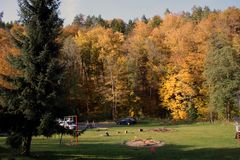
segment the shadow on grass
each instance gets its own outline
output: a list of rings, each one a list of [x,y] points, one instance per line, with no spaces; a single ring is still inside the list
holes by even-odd
[[[4,153],[8,151],[8,149],[6,148],[4,148],[0,146],[0,153]]]
[[[12,160],[14,152],[9,149],[5,148],[1,146],[0,147],[0,160]]]
[[[240,148],[209,148],[191,149],[191,146],[173,145],[166,145],[162,147],[156,149],[154,153],[150,152],[150,148],[130,148],[124,145],[112,144],[80,144],[75,146],[59,145],[49,145],[49,151],[46,147],[45,150],[39,148],[39,150],[43,151],[34,151],[32,153],[33,156],[28,160],[53,160],[51,159],[58,160],[84,160],[82,159],[90,160],[90,159],[94,160],[101,159],[99,160],[109,159],[113,160],[115,159],[148,160],[148,159],[153,160],[159,160],[157,159],[166,160],[226,160],[240,160]],[[5,153],[0,153],[1,160],[4,159]],[[16,160],[20,160],[25,159],[24,157],[16,157]],[[35,150],[38,150],[37,145]],[[3,152],[7,151],[3,149]]]
[[[158,120],[141,120],[137,123],[140,125],[145,125],[149,126],[162,125],[166,126],[177,125],[190,125],[199,123],[199,121],[182,120],[175,121],[166,119],[160,119]],[[210,123],[208,122],[201,122],[204,123]]]

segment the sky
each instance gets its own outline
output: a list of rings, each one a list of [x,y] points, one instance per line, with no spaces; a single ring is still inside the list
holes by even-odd
[[[129,19],[140,18],[144,15],[148,18],[153,16],[158,15],[162,16],[167,8],[172,12],[177,13],[184,11],[191,11],[191,9],[194,5],[203,7],[208,5],[212,9],[223,10],[229,7],[234,6],[240,8],[240,0],[61,0],[60,13],[60,17],[64,19],[64,24],[66,25],[71,23],[76,15],[81,13],[85,15],[97,15],[95,16],[101,15],[105,19],[120,18],[127,22]],[[18,9],[17,0],[0,0],[0,12],[2,11],[4,12],[3,21],[7,22],[17,20],[19,19],[18,14]]]

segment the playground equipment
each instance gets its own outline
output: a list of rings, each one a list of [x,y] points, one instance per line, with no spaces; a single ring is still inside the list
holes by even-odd
[[[58,120],[60,126],[62,126],[66,129],[68,129],[65,132],[66,133],[73,135],[73,138],[71,138],[70,143],[71,145],[74,141],[74,137],[75,139],[76,144],[78,144],[78,137],[79,135],[84,133],[87,129],[94,128],[96,127],[95,122],[89,123],[89,121],[86,122],[84,126],[83,124],[82,126],[78,123],[78,119],[77,115],[72,115],[70,116],[65,116],[63,120]],[[60,141],[60,145],[62,142],[62,137],[64,133],[64,132],[61,134]]]
[[[78,143],[78,136],[79,132],[78,127],[78,119],[77,115],[74,115],[70,116],[65,116],[63,120],[64,121],[60,121],[59,124],[60,125],[67,129],[72,130],[75,136],[75,141],[77,145]],[[60,143],[61,145],[62,139],[62,135],[64,134],[61,134]],[[73,139],[71,139],[71,144],[73,141]]]

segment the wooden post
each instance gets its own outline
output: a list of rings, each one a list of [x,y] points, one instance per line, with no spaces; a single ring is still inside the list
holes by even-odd
[[[78,119],[77,115],[75,115],[76,125],[76,142],[78,145]]]
[[[62,139],[63,133],[61,133],[60,140],[60,145],[62,143]]]

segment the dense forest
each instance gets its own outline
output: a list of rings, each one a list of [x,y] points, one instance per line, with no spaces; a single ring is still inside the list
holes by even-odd
[[[173,13],[167,9],[163,17],[157,15],[148,19],[144,14],[141,19],[130,20],[126,22],[121,19],[106,20],[100,16],[86,16],[82,14],[76,15],[71,25],[63,27],[57,41],[61,46],[61,53],[58,58],[65,70],[66,77],[64,84],[66,96],[62,104],[70,110],[66,115],[77,114],[83,120],[97,120],[116,119],[127,116],[133,116],[139,118],[151,117],[156,118],[165,118],[177,120],[201,120],[230,119],[235,115],[239,114],[240,92],[240,9],[231,7],[223,11],[211,10],[207,7],[198,7],[194,6],[191,12]],[[19,56],[19,50],[13,45],[12,41],[26,34],[24,26],[20,22],[6,23],[2,21],[3,12],[0,16],[0,73],[4,75],[19,75],[24,74],[10,66],[7,59],[10,55]],[[10,83],[5,81],[4,79],[0,79],[0,85],[9,88],[15,87]]]

